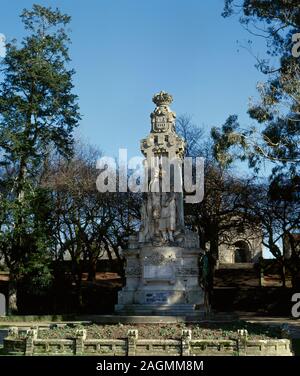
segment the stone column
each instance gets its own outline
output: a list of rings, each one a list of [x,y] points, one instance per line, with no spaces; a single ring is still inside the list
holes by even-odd
[[[238,347],[238,351],[239,355],[246,355],[247,342],[248,336],[248,331],[245,329],[239,329],[238,332],[238,339],[237,343]]]
[[[190,354],[190,344],[192,333],[191,335],[191,330],[188,330],[184,329],[183,331],[182,329],[182,334],[181,338],[182,344],[182,356],[189,356]]]
[[[82,355],[84,352],[84,341],[86,340],[87,332],[85,329],[79,329],[76,331],[75,346],[75,350],[74,348],[75,355]]]
[[[136,345],[138,338],[138,330],[128,330],[127,337],[128,335],[128,351],[127,355],[130,356],[135,356],[136,354]]]
[[[36,340],[38,336],[38,330],[37,328],[33,328],[27,331],[27,333],[25,343],[25,353],[24,355],[28,356],[32,356],[34,351],[34,340]]]

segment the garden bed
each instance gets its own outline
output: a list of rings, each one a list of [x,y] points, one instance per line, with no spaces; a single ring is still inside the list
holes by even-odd
[[[249,339],[253,340],[274,339],[281,338],[281,332],[280,328],[274,328],[263,325],[239,321],[235,323],[218,324],[210,323],[188,324],[183,323],[171,324],[129,324],[99,325],[94,324],[86,325],[81,325],[67,324],[63,326],[52,325],[51,328],[40,329],[37,336],[41,339],[65,339],[74,338],[78,329],[85,329],[87,332],[87,338],[92,339],[101,339],[105,338],[116,339],[120,339],[127,338],[128,330],[138,329],[140,339],[181,339],[182,330],[186,329],[190,329],[192,333],[192,337],[196,339],[237,339],[237,329],[247,329]]]
[[[40,328],[36,327],[29,330],[19,329],[15,327],[11,327],[7,336],[4,340],[4,350],[6,354],[17,355],[134,355],[273,355],[292,355],[289,339],[280,339],[281,329],[272,328],[261,325],[242,322],[218,325],[209,323],[189,324],[180,323],[176,324],[141,324],[131,325],[127,324],[107,325],[69,325],[59,326],[53,325],[49,328]]]

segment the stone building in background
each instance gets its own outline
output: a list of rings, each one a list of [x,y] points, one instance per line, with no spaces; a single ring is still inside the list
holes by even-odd
[[[253,227],[245,229],[241,232],[236,229],[222,235],[220,241],[219,249],[218,262],[222,264],[254,263],[258,262],[259,258],[262,257],[263,246],[262,242],[263,240],[262,236],[262,232],[260,228],[253,225]]]

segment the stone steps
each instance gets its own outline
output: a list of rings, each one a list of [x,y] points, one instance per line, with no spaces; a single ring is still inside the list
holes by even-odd
[[[185,316],[199,316],[203,315],[203,310],[195,310],[195,305],[189,304],[175,304],[171,305],[167,304],[158,305],[152,304],[135,304],[123,305],[119,304],[115,306],[115,312],[118,314],[125,314],[146,315],[144,316],[150,315]]]

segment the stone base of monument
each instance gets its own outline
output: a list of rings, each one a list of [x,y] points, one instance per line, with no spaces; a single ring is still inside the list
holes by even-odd
[[[202,317],[204,313],[204,293],[202,289],[199,285],[199,271],[198,260],[201,253],[200,248],[192,248],[173,246],[162,246],[144,245],[140,246],[134,242],[130,244],[130,248],[123,253],[126,259],[125,276],[126,274],[126,286],[118,293],[118,303],[115,307],[116,314],[133,315],[160,315],[193,316]]]
[[[203,307],[198,306],[190,304],[173,304],[175,305],[167,304],[158,304],[154,305],[146,304],[133,304],[125,305],[117,304],[115,307],[115,312],[120,315],[126,315],[149,316],[176,316],[196,318],[202,319],[205,317]]]

